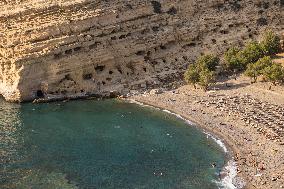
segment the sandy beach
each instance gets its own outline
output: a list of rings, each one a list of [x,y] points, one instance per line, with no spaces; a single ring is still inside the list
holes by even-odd
[[[272,84],[259,82],[252,85],[247,77],[239,77],[236,79],[229,79],[218,83],[210,90],[206,92],[200,89],[195,89],[191,86],[186,85],[182,86],[175,90],[169,90],[153,92],[153,90],[147,93],[133,96],[128,99],[130,99],[174,112],[193,122],[206,131],[222,139],[228,148],[232,151],[232,155],[237,164],[238,172],[237,178],[246,182],[245,188],[250,189],[277,189],[284,188],[284,88],[279,86],[273,86]]]

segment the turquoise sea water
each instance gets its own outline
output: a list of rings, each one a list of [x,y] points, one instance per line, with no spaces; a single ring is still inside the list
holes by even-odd
[[[218,145],[199,130],[170,114],[151,108],[113,100],[98,101],[94,100],[48,103],[50,104],[9,104],[0,99],[0,189],[10,188],[55,189],[77,188],[88,189],[214,189],[218,188],[214,180],[218,180],[218,172],[225,164],[224,153]],[[217,167],[213,168],[211,163],[216,163]]]

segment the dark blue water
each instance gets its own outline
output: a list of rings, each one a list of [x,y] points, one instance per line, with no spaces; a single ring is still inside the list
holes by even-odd
[[[113,100],[97,101],[78,101],[43,104],[9,104],[0,99],[0,188],[61,189],[73,188],[94,189],[214,189],[218,188],[214,181],[218,179],[218,171],[224,164],[224,154],[218,145],[199,130],[186,124],[184,121],[164,112],[154,109]],[[211,167],[213,162],[217,164],[216,168]]]

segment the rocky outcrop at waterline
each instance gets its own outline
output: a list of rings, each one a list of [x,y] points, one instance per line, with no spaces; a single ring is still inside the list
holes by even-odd
[[[202,53],[210,52],[219,53],[223,52],[233,44],[242,44],[247,40],[257,38],[260,32],[268,27],[276,31],[284,30],[284,2],[280,0],[253,0],[249,1],[227,0],[170,0],[150,1],[146,0],[126,1],[71,0],[8,0],[0,2],[0,92],[8,101],[25,101],[43,97],[58,98],[74,96],[107,95],[111,90],[120,93],[127,93],[131,90],[143,89],[157,87],[180,78],[187,65]]]

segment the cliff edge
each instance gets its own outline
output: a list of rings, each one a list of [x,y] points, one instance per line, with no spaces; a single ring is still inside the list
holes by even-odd
[[[7,101],[28,101],[38,98],[65,98],[78,96],[107,95],[112,91],[123,94],[127,93],[131,90],[144,89],[160,86],[180,78],[190,62],[202,53],[213,52],[218,54],[223,52],[233,44],[242,45],[246,40],[257,39],[261,31],[268,27],[278,32],[284,29],[284,0],[251,0],[247,1],[229,0],[164,0],[156,1],[140,0],[133,1],[129,0],[121,1],[77,0],[7,0],[0,3],[0,92]]]

